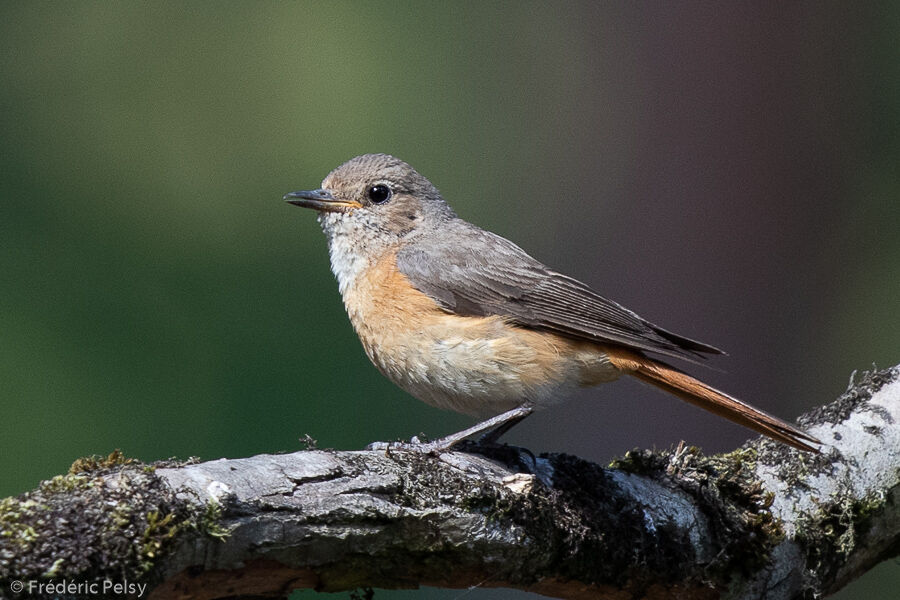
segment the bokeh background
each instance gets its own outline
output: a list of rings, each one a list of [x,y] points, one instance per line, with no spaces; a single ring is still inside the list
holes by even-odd
[[[387,151],[410,162],[437,185],[461,216],[515,240],[532,254],[669,329],[718,345],[731,353],[700,372],[709,382],[789,419],[842,393],[853,370],[900,363],[900,43],[900,4],[819,3],[713,8],[709,4],[617,3],[322,3],[3,3],[0,9],[0,393],[4,416],[0,448],[0,496],[20,493],[66,468],[76,457],[118,449],[144,460],[196,456],[208,459],[295,450],[305,432],[325,447],[356,449],[370,441],[455,431],[472,421],[425,406],[392,386],[368,363],[344,313],[314,215],[282,203],[284,192],[316,187],[329,170],[356,154]],[[603,462],[633,447],[668,447],[683,439],[712,453],[740,444],[749,433],[639,385],[622,382],[576,395],[558,409],[533,416],[507,438],[538,451],[565,451]],[[896,562],[883,565],[839,594],[837,598],[894,598],[900,570]],[[379,597],[457,599],[459,591],[379,592]],[[468,598],[526,598],[503,590],[473,590]]]

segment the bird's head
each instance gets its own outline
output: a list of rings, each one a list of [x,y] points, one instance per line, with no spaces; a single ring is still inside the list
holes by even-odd
[[[284,198],[291,204],[316,210],[328,235],[340,234],[343,228],[360,234],[361,227],[370,230],[370,234],[363,237],[382,236],[399,239],[417,228],[431,226],[442,219],[454,216],[452,211],[432,184],[405,162],[387,154],[366,154],[349,160],[329,173],[319,189],[288,193]]]
[[[319,189],[292,192],[284,196],[285,200],[294,205],[314,209],[328,239],[333,269],[343,287],[345,278],[399,245],[410,236],[440,229],[441,224],[455,216],[434,185],[405,162],[387,154],[367,154],[353,158],[330,172],[323,181]]]

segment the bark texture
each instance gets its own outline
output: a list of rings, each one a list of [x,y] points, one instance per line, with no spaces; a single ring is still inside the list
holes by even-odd
[[[696,448],[681,446],[669,452],[632,451],[605,468],[561,453],[536,457],[521,448],[464,446],[458,451],[433,456],[402,451],[309,451],[198,463],[141,464],[118,456],[77,460],[70,471],[0,505],[0,594],[10,595],[11,581],[134,581],[147,583],[152,598],[284,597],[297,587],[333,591],[370,587],[511,587],[563,598],[693,598],[768,599],[811,598],[832,593],[879,562],[900,554],[900,367],[866,374],[836,401],[801,417],[800,425],[825,443],[821,455],[808,454],[759,438],[725,455],[705,456]]]

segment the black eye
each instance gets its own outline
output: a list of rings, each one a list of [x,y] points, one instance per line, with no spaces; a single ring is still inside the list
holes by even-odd
[[[375,204],[381,204],[387,201],[391,197],[392,193],[391,189],[387,185],[381,184],[377,184],[368,188],[367,192],[367,196],[370,201]]]

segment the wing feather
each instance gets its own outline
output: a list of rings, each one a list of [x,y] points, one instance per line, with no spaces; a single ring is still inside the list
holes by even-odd
[[[703,354],[723,354],[716,348],[666,331],[618,304],[599,295],[582,282],[549,269],[510,241],[461,220],[455,219],[444,224],[445,230],[436,244],[434,235],[427,236],[427,244],[420,238],[411,239],[397,254],[397,267],[418,290],[430,296],[446,311],[466,316],[484,316],[499,315],[523,326],[548,330],[572,337],[615,344],[690,360],[704,358]],[[464,247],[451,240],[467,240]]]

